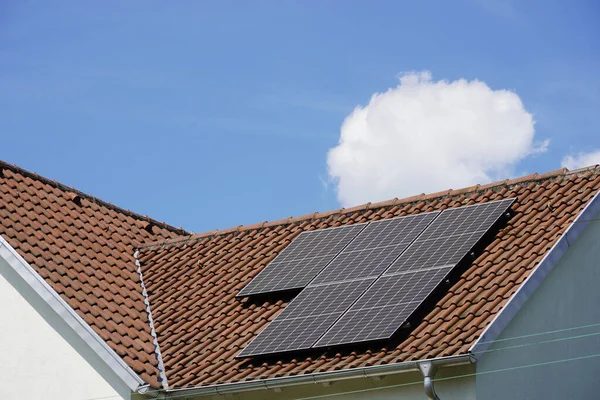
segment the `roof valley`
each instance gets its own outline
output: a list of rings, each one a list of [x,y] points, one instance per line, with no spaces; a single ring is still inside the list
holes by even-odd
[[[142,294],[150,328],[150,332],[155,350],[155,355],[157,359],[159,376],[158,379],[164,389],[169,389],[168,380],[166,374],[161,351],[156,332],[149,299],[146,287],[144,281],[140,263],[138,258],[139,250],[136,250],[133,256],[135,260],[136,267],[139,277]]]

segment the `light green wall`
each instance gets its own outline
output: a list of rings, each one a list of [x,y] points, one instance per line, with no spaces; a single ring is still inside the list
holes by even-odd
[[[600,221],[593,221],[587,227],[509,324],[499,338],[503,341],[494,343],[477,364],[477,398],[486,400],[553,399],[600,399],[600,357],[564,362],[554,362],[570,358],[589,357],[600,353]],[[505,339],[597,323],[599,326],[513,340]],[[520,367],[539,363],[554,363],[547,365],[524,368]],[[495,370],[517,368],[499,373]],[[510,346],[522,346],[512,349],[505,349]]]
[[[260,390],[232,395],[223,396],[203,397],[203,399],[218,400],[228,399],[251,400],[284,400],[299,399],[309,397],[336,394],[340,395],[319,398],[315,400],[350,400],[361,399],[384,400],[392,399],[413,400],[422,400],[426,398],[424,392],[422,375],[418,372],[406,372],[401,374],[389,375],[378,381],[371,378],[362,378],[336,382],[328,387],[315,384],[296,386],[285,388],[280,392],[275,392],[271,390]],[[475,389],[474,366],[467,366],[443,368],[438,371],[435,378],[452,378],[440,381],[435,385],[436,391],[442,400],[475,400]]]

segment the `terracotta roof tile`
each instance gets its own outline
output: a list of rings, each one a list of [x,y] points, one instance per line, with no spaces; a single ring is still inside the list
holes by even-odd
[[[190,235],[183,231],[124,210],[68,187],[0,161],[0,234],[53,288],[144,380],[154,386],[159,387],[156,357],[133,255],[136,247],[142,242]],[[152,233],[143,229],[145,223],[154,227]]]
[[[139,257],[170,387],[183,387],[313,373],[465,353],[600,187],[600,166],[574,171],[559,170],[540,175],[534,174],[516,179],[365,205],[194,235],[116,207],[58,183],[0,162],[0,233],[145,381],[158,388],[158,366],[133,255],[142,242]],[[517,197],[514,216],[423,318],[403,340],[385,343],[366,349],[318,351],[314,354],[272,358],[267,361],[235,358],[241,349],[289,303],[277,297],[258,304],[233,296],[302,231],[370,221],[507,198]]]
[[[592,197],[600,188],[600,173],[596,167],[571,173],[561,170],[539,175],[535,174],[517,179],[372,204],[368,203],[356,207],[234,228],[226,231],[207,233],[145,245],[141,248],[140,257],[144,279],[150,294],[152,311],[170,387],[182,387],[293,375],[465,353],[524,280]],[[289,356],[274,357],[268,361],[247,359],[239,360],[234,357],[255,335],[287,305],[286,301],[275,299],[259,304],[249,304],[247,300],[235,298],[235,294],[261,270],[302,231],[369,221],[501,199],[516,196],[515,215],[485,250],[478,256],[457,281],[404,340],[390,348],[389,343],[352,353],[325,351],[291,360]]]

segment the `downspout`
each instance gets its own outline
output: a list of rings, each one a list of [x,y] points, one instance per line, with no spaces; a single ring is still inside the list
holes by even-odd
[[[426,396],[430,400],[440,400],[435,391],[434,386],[434,376],[437,369],[436,365],[435,365],[430,362],[425,362],[417,364],[424,378],[424,388]]]

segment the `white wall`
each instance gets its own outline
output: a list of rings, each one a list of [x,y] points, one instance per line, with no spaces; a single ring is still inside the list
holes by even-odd
[[[259,390],[224,396],[202,397],[198,399],[217,400],[229,399],[250,400],[286,400],[308,398],[316,396],[325,396],[322,400],[356,400],[360,399],[379,400],[426,400],[423,384],[423,376],[418,372],[406,372],[398,374],[389,375],[380,380],[375,380],[371,378],[360,378],[336,382],[327,388],[320,384],[308,384],[283,388],[281,392],[275,392],[271,390]],[[436,392],[442,400],[475,400],[475,387],[474,366],[466,365],[466,366],[443,368],[438,371],[435,377],[437,379],[452,378],[439,381],[435,385]]]
[[[105,400],[130,399],[130,390],[104,363],[58,316],[22,279],[0,256],[0,399],[7,400],[20,399],[83,400],[101,397]]]
[[[477,364],[477,398],[489,400],[500,399],[600,399],[600,220],[591,222],[550,273],[501,334],[500,341],[491,346]],[[542,335],[537,333],[580,327],[586,325],[597,325],[590,327]],[[522,335],[534,335],[525,338],[511,339]],[[587,358],[569,361],[560,360],[586,357]],[[509,369],[501,372],[493,372],[500,369]],[[520,346],[511,350],[506,347]],[[527,367],[539,363],[544,365]]]

